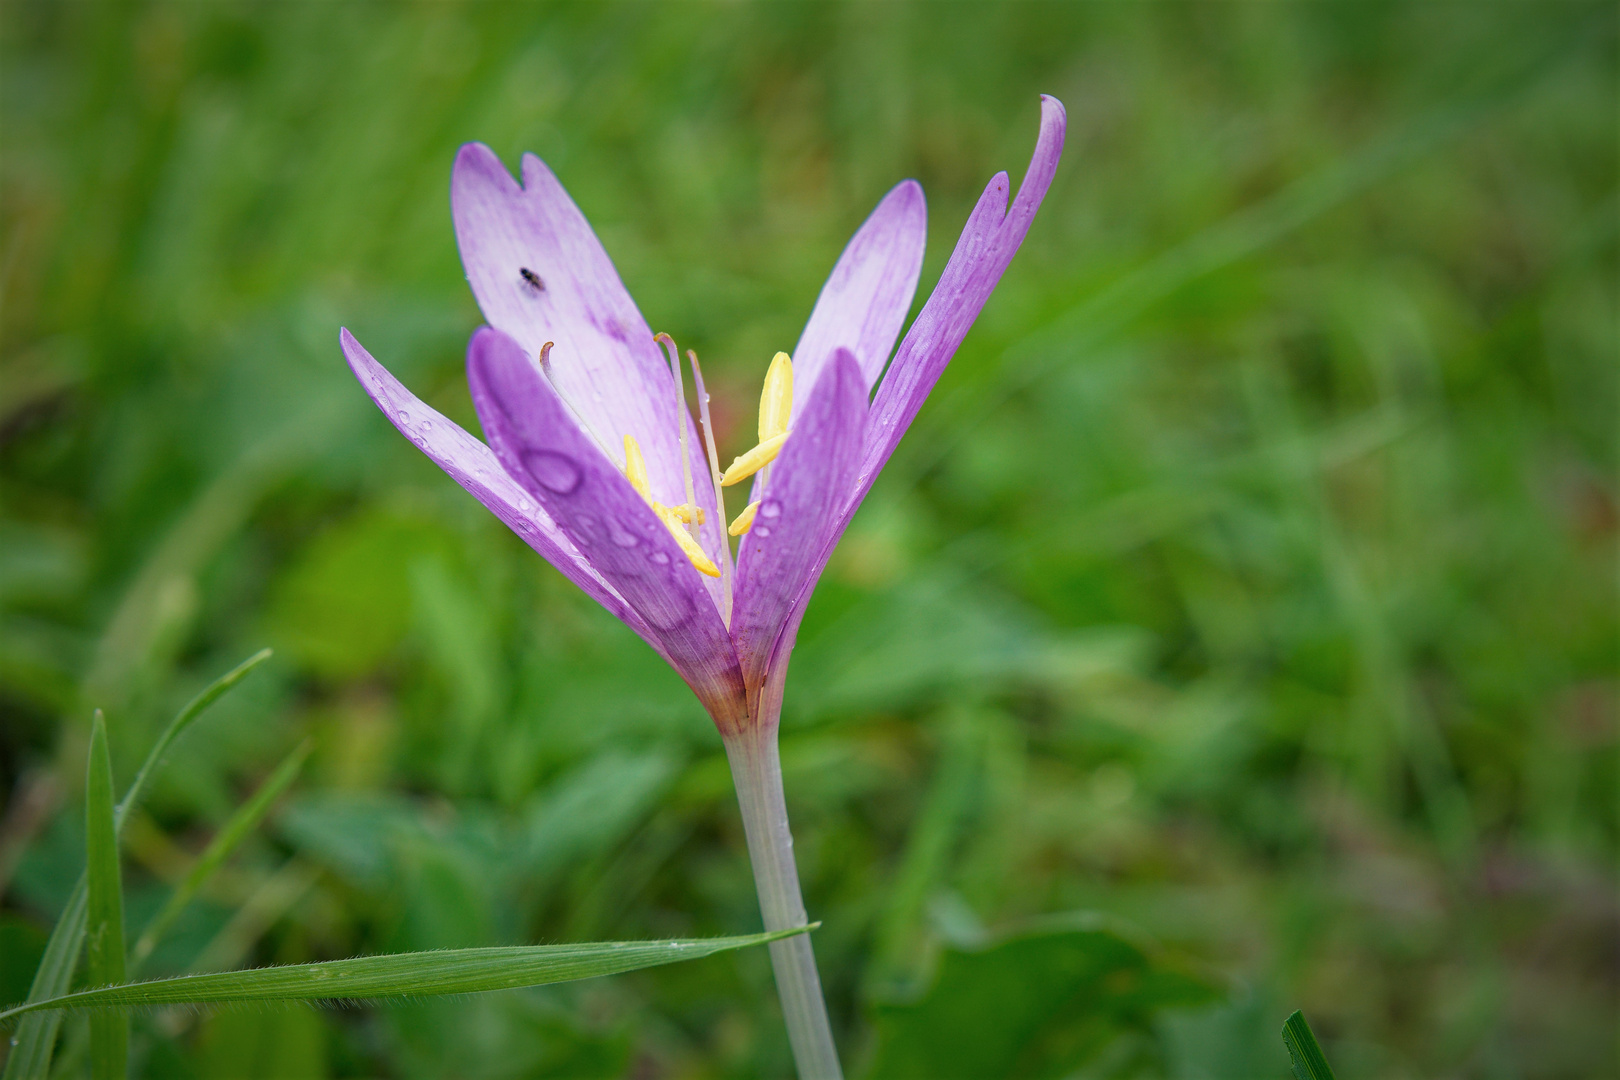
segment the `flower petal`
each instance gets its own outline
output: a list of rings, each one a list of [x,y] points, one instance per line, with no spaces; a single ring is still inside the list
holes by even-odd
[[[340,342],[349,365],[368,395],[397,429],[572,582],[616,616],[641,632],[644,624],[617,593],[582,558],[575,547],[535,501],[510,478],[489,448],[413,395],[362,347],[346,328],[340,331]]]
[[[775,644],[788,620],[797,621],[795,607],[819,571],[818,557],[832,531],[839,526],[839,512],[856,475],[867,419],[866,382],[858,360],[848,349],[837,349],[823,378],[816,383],[768,480],[751,530],[744,537],[738,553],[737,583],[731,628],[746,685],[754,692],[763,682]]]
[[[801,403],[839,347],[853,352],[868,389],[875,383],[892,351],[915,293],[926,241],[926,204],[921,186],[907,179],[886,195],[848,244],[824,286],[793,355]]]
[[[476,332],[469,346],[468,371],[475,407],[494,452],[511,477],[539,503],[590,564],[644,621],[655,647],[687,682],[722,727],[743,719],[742,681],[735,654],[723,623],[701,577],[653,511],[577,422],[564,402],[520,344],[499,330],[486,327]]]
[[[999,172],[981,195],[936,286],[902,342],[871,404],[860,463],[841,509],[833,517],[794,604],[781,642],[790,646],[809,593],[824,568],[837,541],[975,319],[1019,247],[1052,180],[1061,154],[1066,126],[1066,112],[1058,99],[1042,94],[1041,125],[1035,150],[1015,200],[1007,207],[1008,176]],[[774,671],[786,656],[780,643],[769,664]]]
[[[1037,144],[1016,198],[1007,206],[1008,176],[1003,172],[994,177],[976,205],[936,286],[905,337],[873,401],[873,414],[861,465],[859,485],[844,516],[847,521],[900,440],[996,286],[1024,238],[1050,184],[1060,159],[1066,126],[1066,112],[1058,99],[1042,94],[1042,115]]]
[[[532,360],[548,340],[555,343],[548,360],[551,383],[609,458],[620,463],[624,435],[633,435],[645,454],[653,497],[671,506],[684,501],[674,389],[667,361],[588,222],[550,170],[534,154],[523,155],[521,187],[487,146],[474,143],[461,147],[453,169],[451,197],[454,224],[467,279],[489,324],[512,338]],[[707,472],[695,426],[683,408],[696,477]],[[712,490],[698,484],[697,500],[711,515],[715,513]]]

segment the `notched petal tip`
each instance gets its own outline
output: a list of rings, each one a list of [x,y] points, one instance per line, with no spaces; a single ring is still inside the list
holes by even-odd
[[[497,183],[509,193],[517,190],[518,184],[492,148],[482,142],[463,143],[458,149],[452,168],[452,196],[453,200],[459,185],[477,181]]]

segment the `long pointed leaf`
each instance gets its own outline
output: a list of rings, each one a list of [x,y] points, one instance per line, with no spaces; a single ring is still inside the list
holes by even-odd
[[[85,935],[88,894],[85,878],[81,875],[48,941],[30,990],[29,1001],[44,1000],[62,994],[70,984]],[[61,1013],[48,1012],[25,1018],[20,1026],[7,1059],[4,1080],[44,1080],[48,1076],[52,1054],[61,1019]]]
[[[87,1007],[122,1007],[262,1001],[307,1001],[461,994],[527,987],[621,973],[763,944],[807,932],[819,923],[777,932],[718,938],[460,949],[364,957],[325,962],[176,977],[82,991],[39,1002],[29,1002],[0,1013],[0,1022],[28,1012]]]
[[[163,907],[144,930],[133,951],[132,963],[137,968],[153,950],[161,936],[236,848],[256,828],[275,801],[295,780],[313,745],[307,738],[279,765],[252,796],[241,806],[215,835],[181,883],[177,886]]]
[[[1297,1080],[1335,1080],[1335,1076],[1301,1011],[1297,1010],[1286,1019],[1282,1032],[1283,1039],[1291,1060],[1291,1068]]]
[[[87,918],[87,961],[89,981],[94,985],[121,984],[125,978],[124,921],[117,833],[114,817],[113,782],[105,723],[100,709],[93,716],[86,784]],[[127,1014],[104,1012],[90,1018],[90,1055],[92,1076],[97,1080],[123,1080],[127,1072],[129,1025]]]
[[[87,881],[81,874],[51,934],[30,989],[28,1001],[42,1001],[63,995],[70,985],[86,933]],[[272,655],[272,651],[265,648],[210,685],[177,714],[156,741],[115,813],[115,825],[120,832],[129,813],[138,806],[144,787],[174,740],[216,701]],[[6,1063],[3,1080],[46,1080],[61,1020],[60,1012],[50,1011],[26,1017],[19,1028]]]

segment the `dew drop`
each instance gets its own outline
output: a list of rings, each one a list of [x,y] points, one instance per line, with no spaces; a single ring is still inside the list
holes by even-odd
[[[401,409],[398,414],[398,417],[401,423],[409,423],[411,418],[409,410],[405,409]]]
[[[777,518],[782,512],[782,506],[780,502],[776,500],[768,500],[762,503],[758,512],[760,517],[771,518]]]
[[[667,565],[670,561],[668,555],[661,551],[653,551],[650,556],[652,562],[659,565]]]
[[[750,530],[753,535],[763,538],[771,536],[771,531],[769,527],[763,525],[757,524]]]
[[[582,544],[593,544],[599,539],[600,527],[599,523],[595,517],[588,514],[578,516],[574,523],[574,531],[577,535],[578,541]]]
[[[611,533],[612,542],[620,548],[629,549],[638,546],[639,540],[634,534],[621,528],[614,528]]]
[[[523,451],[520,456],[523,466],[541,485],[554,492],[565,495],[572,493],[580,484],[583,476],[579,467],[570,457],[551,451]]]
[[[424,418],[419,425],[423,432],[431,430],[432,426],[432,421]]]

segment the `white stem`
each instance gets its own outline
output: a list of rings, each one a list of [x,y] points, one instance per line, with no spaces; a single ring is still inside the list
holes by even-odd
[[[765,927],[770,931],[802,926],[809,922],[801,895],[784,801],[775,720],[759,725],[757,716],[750,730],[726,737],[725,744],[738,796]],[[782,1007],[800,1080],[841,1080],[842,1075],[821,990],[809,933],[771,943],[769,947]]]

